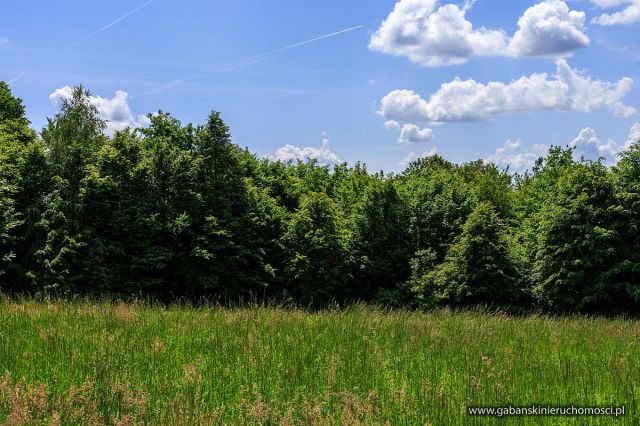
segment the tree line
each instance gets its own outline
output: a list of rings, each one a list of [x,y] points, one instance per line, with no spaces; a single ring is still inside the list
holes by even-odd
[[[105,135],[105,126],[85,89],[77,86],[39,134],[31,129],[21,100],[13,96],[8,85],[0,81],[0,291],[11,293],[49,293],[155,297],[164,300],[207,297],[228,301],[267,297],[313,306],[362,301],[394,306],[429,308],[448,306],[457,308],[483,305],[515,311],[537,309],[550,312],[619,313],[637,314],[640,310],[640,142],[631,145],[612,168],[599,161],[576,160],[570,147],[553,147],[525,174],[511,174],[481,160],[457,165],[436,155],[414,161],[401,174],[370,173],[364,164],[325,166],[314,161],[280,162],[258,157],[232,143],[229,129],[218,112],[212,112],[204,125],[184,124],[164,111],[149,115],[149,127]]]

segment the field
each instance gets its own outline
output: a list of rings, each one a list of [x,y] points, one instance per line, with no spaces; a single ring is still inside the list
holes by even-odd
[[[617,319],[529,317],[515,318],[500,314],[443,311],[431,313],[389,312],[362,307],[316,313],[276,308],[227,309],[219,307],[196,308],[184,306],[164,307],[119,303],[10,301],[0,300],[0,422],[11,424],[348,424],[439,425],[490,424],[640,424],[640,321]],[[466,407],[471,405],[507,406],[538,404],[599,406],[626,405],[625,417],[505,417],[468,417]]]

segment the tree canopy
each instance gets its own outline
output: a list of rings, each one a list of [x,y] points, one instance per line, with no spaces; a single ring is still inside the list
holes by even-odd
[[[484,305],[512,310],[543,309],[551,312],[640,313],[640,141],[630,145],[612,168],[599,161],[577,161],[569,147],[553,147],[525,174],[511,174],[481,160],[456,165],[436,155],[414,161],[401,174],[370,173],[362,163],[327,166],[315,160],[281,162],[258,157],[232,143],[231,132],[219,112],[212,111],[203,125],[185,124],[164,111],[150,114],[148,127],[108,133],[86,89],[77,86],[39,134],[31,129],[21,100],[13,96],[8,85],[0,81],[0,291],[15,292],[153,296],[163,300],[206,297],[228,302],[266,296],[313,306],[358,301],[416,307]]]

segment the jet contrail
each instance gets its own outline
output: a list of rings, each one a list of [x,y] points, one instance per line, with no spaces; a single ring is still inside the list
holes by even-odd
[[[11,84],[13,84],[14,83],[26,74],[26,71],[23,71],[11,79],[6,83]]]
[[[81,39],[70,46],[71,48],[75,47],[96,35],[101,32],[106,30],[112,27],[138,11],[153,3],[158,0],[150,0],[145,3],[128,12],[124,15],[116,19],[108,24],[89,34]]]
[[[147,92],[140,95],[154,94],[173,87],[184,82],[199,79],[216,72],[225,70],[233,67],[239,65],[253,61],[257,59],[287,50],[305,45],[317,41],[355,30],[363,27],[365,25],[359,25],[321,36],[275,49],[225,64],[204,70],[196,74],[178,79],[171,82],[152,91]]]

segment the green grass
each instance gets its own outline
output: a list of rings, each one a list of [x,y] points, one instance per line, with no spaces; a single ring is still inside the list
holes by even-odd
[[[519,424],[640,424],[640,322],[620,319],[524,317],[520,318],[476,312],[456,313],[445,311],[432,313],[386,312],[362,307],[314,314],[296,310],[265,308],[239,309],[174,307],[164,308],[133,304],[15,301],[1,299],[0,304],[0,422],[15,424],[382,424],[404,425]],[[627,415],[621,419],[585,417],[470,418],[466,414],[467,405],[528,405],[536,403],[555,405],[626,405]]]

